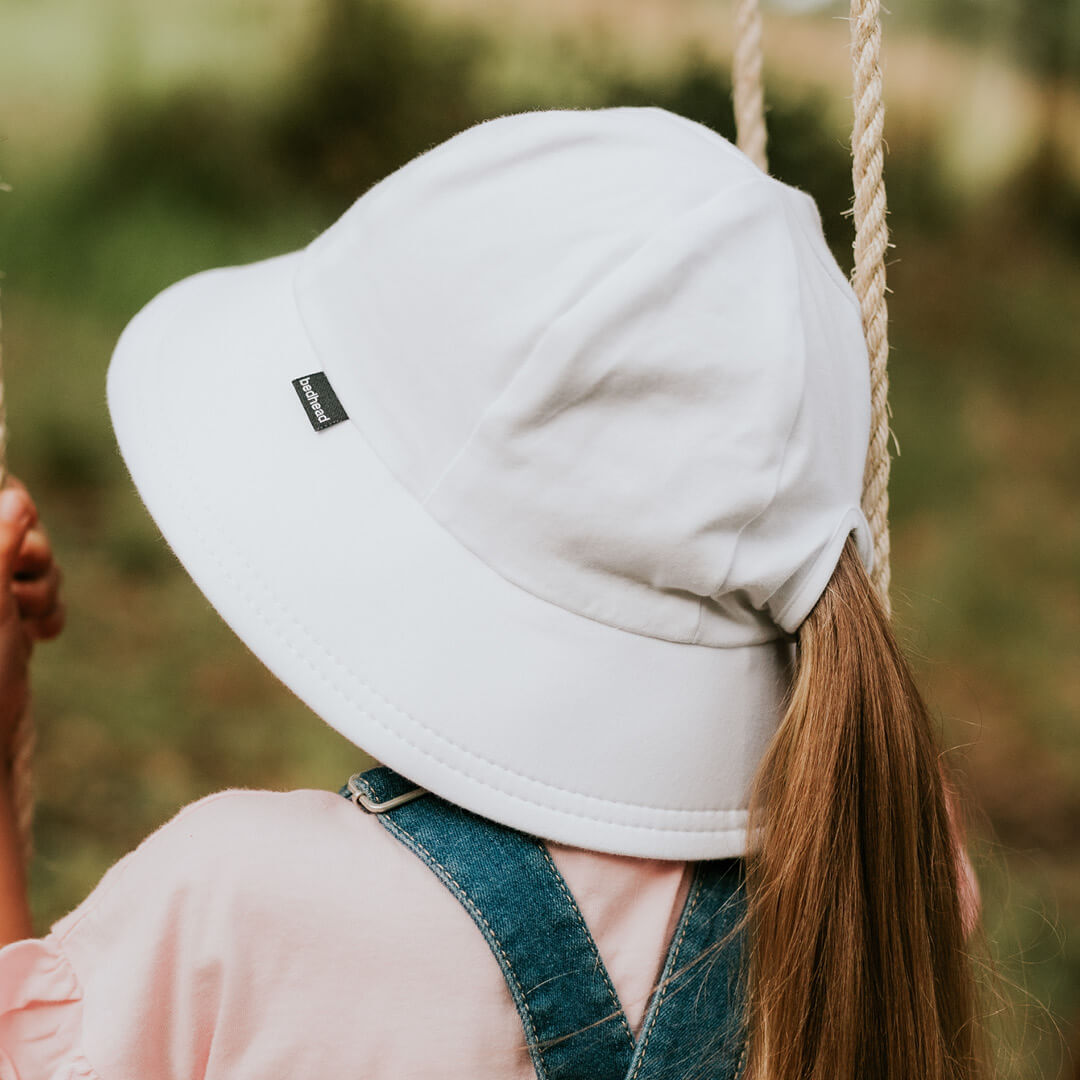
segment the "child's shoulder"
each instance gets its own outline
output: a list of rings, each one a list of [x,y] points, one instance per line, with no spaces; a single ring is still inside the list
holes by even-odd
[[[242,843],[251,855],[256,855],[262,845],[252,843],[258,836],[280,845],[294,839],[310,845],[312,830],[326,830],[330,839],[344,829],[351,834],[364,818],[349,801],[330,791],[305,789],[280,791],[240,788],[232,788],[213,793],[183,807],[167,822],[145,839],[135,851],[148,852],[159,847],[198,847],[205,853],[227,852],[234,844]]]
[[[117,908],[159,909],[175,914],[183,908],[198,908],[201,917],[235,916],[237,904],[249,907],[271,893],[279,905],[283,896],[325,886],[344,874],[353,882],[371,867],[372,848],[382,849],[387,843],[368,816],[334,792],[312,790],[278,791],[228,788],[187,805],[108,870],[86,901],[52,928],[51,937],[61,941],[81,932],[82,923],[98,921]]]

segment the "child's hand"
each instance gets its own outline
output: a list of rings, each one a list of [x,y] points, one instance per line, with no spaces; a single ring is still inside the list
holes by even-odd
[[[36,507],[23,486],[13,478],[0,494],[0,770],[6,773],[10,760],[14,731],[27,700],[29,689],[28,665],[34,641],[54,638],[63,628],[64,612],[60,597],[60,571],[54,560],[50,542],[38,523]]]

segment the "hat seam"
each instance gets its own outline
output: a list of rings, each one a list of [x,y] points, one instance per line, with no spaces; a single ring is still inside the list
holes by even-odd
[[[676,120],[680,126],[693,133],[700,142],[708,145],[712,151],[721,150],[727,157],[736,159],[744,163],[751,174],[745,182],[776,181],[773,177],[758,166],[737,146],[709,126],[659,106],[648,106],[640,107],[626,106],[627,109],[637,108]]]
[[[700,140],[726,152],[729,157],[737,157],[745,161],[757,174],[756,178],[778,189],[784,199],[789,197],[789,189],[796,191],[810,201],[820,216],[812,195],[783,181],[767,172],[759,169],[747,155],[732,143],[724,139],[717,145],[712,142],[718,134],[712,128],[681,115],[655,106],[645,107],[675,119],[682,126],[694,132]],[[834,286],[861,317],[861,308],[852,288],[851,283],[843,274],[834,260],[823,258],[817,240],[824,240],[824,227],[821,238],[811,233],[809,247],[814,258],[825,271]],[[801,221],[796,225],[805,238],[808,232]]]
[[[772,613],[773,620],[784,633],[792,634],[796,631],[787,631],[783,625],[791,611],[804,604],[806,593],[810,590],[823,559],[827,558],[833,547],[837,533],[852,516],[852,506],[844,512],[839,524],[835,527],[824,547],[810,567],[800,567],[772,591],[764,602],[763,607],[768,610],[774,597],[801,573],[803,579],[793,595],[778,612]],[[838,268],[829,266],[828,261],[821,259],[816,243],[809,243],[809,247],[814,258],[827,272],[827,276],[836,291],[842,294],[847,302],[855,308],[856,315],[862,320],[858,303],[848,284],[838,272]],[[793,213],[791,205],[782,183],[776,180],[781,189],[781,203],[786,220],[805,238],[806,231],[797,213]],[[784,454],[785,461],[798,419],[806,400],[805,385],[805,350],[803,351],[803,385],[800,402]],[[804,286],[801,276],[796,275],[800,314],[803,310]],[[785,234],[795,260],[799,255],[794,250],[794,241],[790,232]],[[778,485],[783,466],[777,478]],[[799,339],[805,343],[805,335]]]
[[[482,555],[420,503],[426,516],[455,543],[466,550],[506,584],[527,594],[539,602],[550,605],[572,616],[585,619],[610,630],[664,643],[672,646],[724,650],[734,650],[764,646],[786,638],[787,634],[782,628],[773,625],[774,632],[766,637],[755,637],[744,641],[720,644],[696,640],[701,624],[705,600],[712,597],[698,597],[698,613],[693,634],[677,638],[634,628],[576,607],[569,607],[554,600],[495,567]],[[411,497],[412,493],[387,466],[394,481]],[[365,444],[379,460],[384,461],[365,439]],[[696,595],[686,590],[688,596]]]
[[[446,156],[452,144],[470,132],[498,121],[502,117],[491,117],[477,123],[471,128],[467,128],[441,142],[432,145],[375,182],[364,192],[362,198],[366,198],[380,189],[386,190],[388,180],[399,175],[414,172],[418,162]],[[334,256],[345,241],[339,234],[328,242],[329,233],[325,231],[313,238],[302,250],[306,253],[318,249],[324,251],[330,256]],[[361,200],[356,201],[338,219],[339,223],[350,216],[361,204]],[[296,275],[297,279],[304,268],[300,267]],[[370,212],[371,207],[367,206],[365,211]],[[543,110],[530,110],[535,113]]]
[[[500,404],[535,358],[537,353],[555,330],[584,305],[613,277],[619,273],[660,236],[664,235],[721,198],[728,198],[741,188],[756,185],[758,178],[748,178],[714,192],[692,206],[683,210],[654,229],[639,243],[605,270],[576,300],[549,323],[501,389],[488,402],[460,446],[452,455],[447,464],[425,494],[418,500],[423,507],[434,497],[443,483],[472,445],[494,408]]]
[[[808,246],[811,255],[825,272],[834,289],[841,294],[848,305],[853,308],[860,321],[861,327],[862,315],[861,306],[852,288],[851,283],[843,274],[835,260],[823,258],[818,241],[827,242],[824,236],[824,225],[820,236],[813,232],[808,233],[804,223],[795,215],[795,226],[802,236],[809,241]],[[767,178],[779,188],[786,210],[791,191],[795,191],[810,201],[816,212],[820,214],[812,196],[798,188],[791,188],[778,179],[771,176]]]
[[[709,597],[713,600],[724,587],[734,565],[745,533],[771,509],[777,498],[784,469],[793,441],[796,428],[806,403],[806,360],[805,335],[799,334],[799,389],[796,406],[793,410],[781,453],[774,475],[771,495],[762,507],[741,526],[734,539],[724,579]],[[798,272],[798,257],[789,233],[784,233],[791,266],[793,267],[799,301],[799,324],[802,329],[801,304],[803,289],[801,277]],[[787,635],[769,608],[769,602],[776,589],[756,609],[768,614],[778,631],[776,641]],[[780,202],[786,218],[786,207]]]

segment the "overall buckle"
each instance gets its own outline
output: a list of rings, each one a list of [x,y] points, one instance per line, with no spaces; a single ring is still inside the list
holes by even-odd
[[[361,785],[362,773],[357,773],[350,777],[346,785],[349,792],[349,797],[355,804],[368,813],[379,814],[387,812],[412,801],[428,793],[427,789],[418,787],[397,796],[381,802],[375,801]]]

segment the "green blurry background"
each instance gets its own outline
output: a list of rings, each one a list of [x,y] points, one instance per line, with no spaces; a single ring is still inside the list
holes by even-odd
[[[12,463],[36,494],[66,569],[71,625],[62,641],[39,652],[36,675],[40,798],[32,895],[40,928],[79,902],[107,866],[187,801],[224,786],[335,787],[364,759],[307,712],[231,636],[176,564],[136,497],[113,446],[104,401],[104,368],[124,321],[167,283],[204,267],[258,258],[304,245],[382,174],[482,117],[533,107],[658,103],[732,134],[727,75],[732,13],[720,0],[262,0],[0,0],[0,178],[14,189],[0,198],[0,238]],[[901,451],[893,470],[894,601],[902,630],[970,793],[987,922],[1009,1007],[1008,1076],[1075,1077],[1080,1034],[1080,424],[1080,0],[912,0],[887,17],[888,182],[895,246],[890,265],[894,428]],[[770,9],[765,27],[772,171],[817,197],[838,259],[850,266],[848,29],[842,6],[818,4],[816,12]]]

